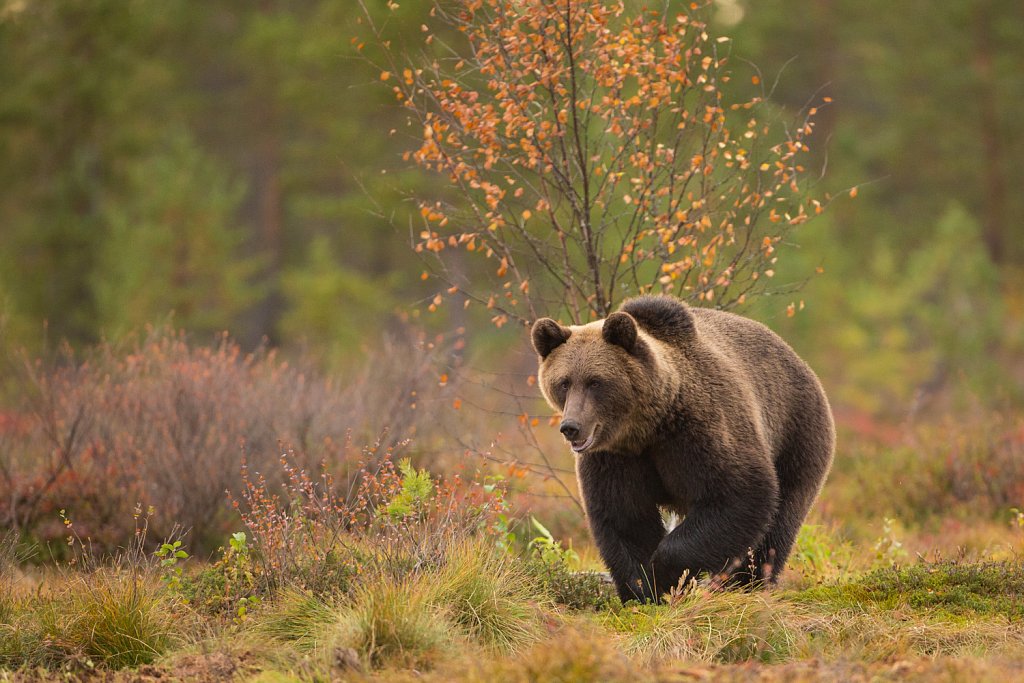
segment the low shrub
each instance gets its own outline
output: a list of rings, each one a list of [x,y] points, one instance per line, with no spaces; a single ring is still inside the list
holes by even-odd
[[[17,392],[17,410],[0,410],[0,489],[11,493],[0,498],[0,524],[43,542],[55,541],[64,535],[56,511],[67,508],[96,547],[111,551],[132,531],[124,522],[137,501],[156,507],[167,526],[153,530],[166,537],[174,524],[190,530],[193,552],[207,555],[229,529],[232,516],[223,492],[236,487],[243,454],[252,470],[274,475],[281,442],[293,446],[305,465],[324,462],[335,472],[351,464],[342,460],[351,453],[340,447],[351,424],[362,430],[356,438],[373,438],[385,415],[392,434],[430,433],[437,420],[415,406],[446,390],[438,385],[434,356],[444,349],[420,339],[386,343],[369,355],[361,371],[340,384],[311,367],[289,363],[267,349],[248,353],[224,335],[209,347],[191,343],[183,334],[166,327],[152,328],[119,344],[104,342],[78,355],[65,346],[54,360],[6,359],[11,390]]]
[[[394,449],[379,442],[362,450],[360,461],[342,485],[325,469],[314,477],[306,470],[292,465],[288,455],[280,459],[286,474],[283,492],[277,494],[262,476],[243,473],[245,488],[236,506],[251,537],[258,589],[268,591],[280,586],[296,586],[318,594],[351,592],[367,576],[401,579],[408,575],[443,566],[453,548],[478,535],[497,543],[502,531],[501,519],[506,509],[502,489],[456,475],[436,480],[405,462],[396,467],[393,461]],[[345,449],[352,449],[351,442],[346,440]]]
[[[874,443],[854,436],[842,437],[834,466],[817,505],[820,514],[841,524],[855,542],[873,540],[879,524],[887,517],[913,527],[932,527],[951,518],[966,520],[1002,520],[1009,509],[1020,506],[1024,498],[1024,417],[1014,412],[963,410],[957,417],[934,423],[923,423],[907,429],[899,443]],[[874,501],[866,507],[863,501]]]
[[[193,573],[182,573],[169,583],[171,588],[197,610],[207,615],[228,616],[241,620],[247,613],[249,606],[259,601],[264,588],[257,574],[258,568],[253,560],[245,532],[237,532],[230,537],[227,548],[218,548],[219,559]]]

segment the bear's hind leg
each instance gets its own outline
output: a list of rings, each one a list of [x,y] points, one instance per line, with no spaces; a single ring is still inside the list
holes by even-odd
[[[778,577],[791,551],[800,528],[810,506],[809,502],[784,499],[769,530],[761,543],[753,552],[752,557],[748,558],[752,566],[743,568],[736,577],[742,585],[773,585],[777,583]]]
[[[798,533],[810,510],[831,464],[832,458],[832,447],[830,442],[823,440],[814,444],[808,453],[808,446],[785,453],[778,459],[777,472],[780,488],[780,506],[766,535],[753,554],[751,571],[745,572],[746,583],[751,582],[772,585],[776,584],[795,543]]]
[[[683,574],[694,579],[706,572],[714,579],[732,585],[746,582],[741,575],[750,549],[760,546],[775,515],[778,502],[778,488],[772,474],[748,479],[745,486],[724,494],[717,492],[717,497],[699,501],[691,506],[684,521],[665,537],[652,558],[658,593],[664,593],[676,586]]]

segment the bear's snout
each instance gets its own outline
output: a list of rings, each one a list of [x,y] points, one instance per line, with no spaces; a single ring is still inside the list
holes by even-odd
[[[565,438],[570,441],[575,441],[578,439],[580,432],[580,426],[576,421],[569,419],[565,419],[561,422],[560,431]]]

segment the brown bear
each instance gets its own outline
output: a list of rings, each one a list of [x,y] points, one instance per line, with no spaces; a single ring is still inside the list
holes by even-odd
[[[781,338],[760,323],[726,312],[689,307],[674,297],[647,295],[627,300],[619,311],[588,325],[564,327],[548,317],[535,321],[531,339],[539,357],[538,380],[545,398],[562,416],[560,430],[576,455],[576,469],[589,524],[598,548],[623,599],[657,600],[685,575],[695,578],[703,572],[734,585],[752,586],[775,582],[792,548],[798,532],[830,469],[835,444],[834,425],[828,401],[816,375]],[[684,521],[667,531],[660,510],[676,512]]]

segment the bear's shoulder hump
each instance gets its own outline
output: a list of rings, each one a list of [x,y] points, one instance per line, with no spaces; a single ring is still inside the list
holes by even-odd
[[[677,298],[666,295],[643,295],[625,301],[620,310],[632,316],[644,331],[661,340],[669,342],[680,342],[690,337],[694,332],[694,318],[688,306]]]

